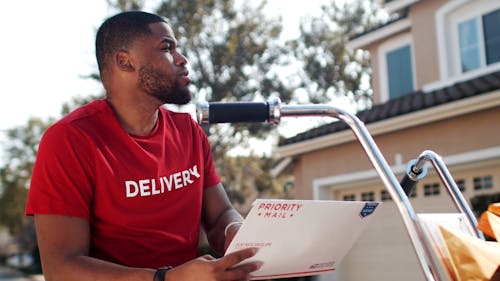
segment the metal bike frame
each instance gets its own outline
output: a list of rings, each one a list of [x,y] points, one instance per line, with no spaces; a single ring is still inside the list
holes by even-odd
[[[477,220],[462,194],[456,183],[440,155],[430,150],[426,150],[421,153],[417,159],[412,162],[412,172],[418,174],[419,172],[424,166],[426,162],[431,162],[439,177],[446,188],[455,206],[460,213],[464,214],[467,221],[467,225],[477,238],[484,240],[484,235],[477,228]]]
[[[281,105],[280,99],[275,99],[268,102],[269,108],[269,118],[268,122],[278,124],[282,117],[303,117],[307,116],[328,117],[333,117],[347,124],[353,132],[391,196],[397,207],[401,215],[409,236],[425,277],[429,281],[440,280],[436,269],[436,265],[432,263],[431,253],[432,249],[423,241],[426,235],[419,222],[418,217],[411,204],[406,194],[402,188],[363,122],[356,116],[344,110],[332,106],[312,104],[310,105]],[[423,177],[418,175],[424,167],[426,161],[431,161],[445,185],[457,208],[467,219],[468,228],[475,230],[477,225],[477,221],[442,160],[440,156],[431,151],[424,151],[417,160],[413,161],[413,166],[409,169],[414,172],[414,177],[420,179]],[[204,105],[198,115],[198,119],[203,123],[208,121],[208,106]],[[484,239],[481,233],[476,230],[476,236]]]
[[[361,120],[354,115],[341,109],[330,106],[320,105],[284,105],[279,108],[280,115],[276,118],[285,117],[318,116],[327,116],[339,119],[349,126],[362,146],[372,164],[394,201],[401,215],[424,274],[427,280],[439,280],[438,274],[433,266],[429,247],[423,241],[425,235],[418,221],[418,217],[411,204],[408,198],[370,134]],[[469,228],[476,231],[476,236],[485,239],[477,229],[477,221],[462,194],[459,190],[457,186],[441,157],[432,151],[425,150],[418,158],[414,165],[414,170],[423,169],[423,165],[429,160],[433,165],[451,197],[457,209],[466,217]]]
[[[349,126],[362,146],[372,164],[394,201],[399,210],[424,274],[427,280],[436,280],[437,275],[431,266],[431,262],[429,250],[422,244],[422,239],[425,235],[418,222],[418,218],[413,208],[390,167],[381,153],[375,142],[362,121],[354,115],[341,109],[330,106],[322,105],[282,105],[279,117],[327,116],[339,119]]]

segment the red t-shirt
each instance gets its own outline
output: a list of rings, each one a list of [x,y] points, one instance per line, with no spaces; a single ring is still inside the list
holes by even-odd
[[[146,136],[130,136],[120,125],[108,103],[104,100],[97,100],[74,111],[49,128],[42,137],[33,172],[26,210],[26,215],[41,214],[54,214],[80,217],[89,220],[91,233],[90,256],[129,266],[155,268],[167,265],[176,266],[196,257],[199,234],[203,188],[215,185],[221,181],[214,168],[207,137],[189,114],[171,112],[161,107],[157,125],[152,133]]]

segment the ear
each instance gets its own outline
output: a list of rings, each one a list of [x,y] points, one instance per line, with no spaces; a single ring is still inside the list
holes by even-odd
[[[130,54],[126,51],[118,51],[115,56],[115,63],[118,68],[123,71],[130,72],[134,71],[134,66],[130,57]]]

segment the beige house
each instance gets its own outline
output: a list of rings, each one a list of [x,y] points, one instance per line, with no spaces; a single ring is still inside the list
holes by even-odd
[[[350,40],[348,48],[369,50],[372,59],[374,106],[370,109],[357,114],[365,123],[385,158],[398,178],[402,177],[407,162],[415,158],[424,150],[430,149],[441,155],[467,200],[478,195],[500,193],[500,0],[393,0],[385,2],[385,9],[396,16],[390,22]],[[343,123],[334,122],[305,132],[285,140],[274,151],[275,155],[293,168],[295,197],[299,199],[356,200],[374,200],[383,202],[369,228],[338,268],[335,274],[322,276],[319,280],[425,280],[398,210],[352,133]],[[428,176],[420,182],[410,201],[417,213],[457,212],[434,170],[430,167]]]

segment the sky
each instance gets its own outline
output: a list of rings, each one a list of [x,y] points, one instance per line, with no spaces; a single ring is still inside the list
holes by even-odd
[[[1,78],[0,87],[2,98],[0,105],[0,130],[4,130],[15,126],[24,125],[30,117],[59,117],[61,109],[63,103],[71,100],[72,96],[87,95],[99,91],[100,87],[96,82],[81,78],[91,73],[96,69],[93,40],[95,30],[108,11],[105,1],[85,0],[49,0],[45,1],[33,0],[4,1],[0,18],[0,32],[2,39],[0,45]]]
[[[0,90],[2,97],[0,104],[0,133],[10,128],[25,125],[30,116],[46,119],[50,117],[58,118],[63,104],[75,97],[102,93],[102,85],[91,79],[84,77],[97,71],[94,53],[94,41],[95,31],[103,20],[114,12],[108,6],[105,0],[15,0],[17,1],[3,1],[0,19],[0,33],[2,37],[0,48],[1,75]],[[283,18],[284,32],[288,37],[298,35],[298,19],[302,16],[319,13],[320,6],[326,0],[309,0],[306,6],[303,1],[293,0],[270,0],[268,10],[272,14],[281,14]],[[151,0],[146,3],[153,8],[156,1]]]

